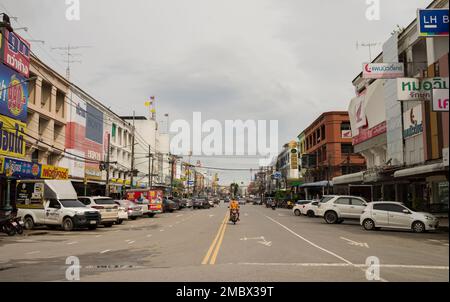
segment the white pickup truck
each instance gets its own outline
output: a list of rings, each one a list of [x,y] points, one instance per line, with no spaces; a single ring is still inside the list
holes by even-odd
[[[16,193],[17,195],[16,202],[18,210],[18,216],[22,217],[25,229],[31,229],[38,225],[46,225],[50,227],[61,227],[66,231],[70,231],[76,228],[86,227],[90,229],[96,229],[101,220],[101,216],[98,210],[87,207],[77,199],[77,195],[70,181],[64,180],[26,180],[22,181],[18,181]]]

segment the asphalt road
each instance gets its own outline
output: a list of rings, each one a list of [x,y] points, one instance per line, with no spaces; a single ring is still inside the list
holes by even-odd
[[[234,225],[227,222],[228,209],[224,204],[207,210],[184,209],[174,213],[162,214],[152,218],[143,218],[108,228],[99,228],[95,231],[80,231],[70,232],[43,229],[26,232],[25,236],[8,237],[0,234],[0,281],[66,281],[66,272],[74,262],[65,262],[70,255],[79,259],[81,281],[326,281],[367,281],[367,257],[375,256],[379,263],[379,281],[449,281],[449,257],[448,234],[444,232],[416,234],[410,232],[385,230],[369,232],[362,229],[357,222],[345,222],[339,225],[328,225],[320,218],[297,217],[289,210],[283,209],[271,210],[263,206],[247,205],[241,206],[241,221]]]

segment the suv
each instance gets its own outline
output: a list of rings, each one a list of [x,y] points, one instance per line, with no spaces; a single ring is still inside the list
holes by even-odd
[[[361,197],[354,196],[336,195],[325,195],[319,202],[316,215],[323,217],[325,221],[329,224],[342,223],[346,219],[359,219],[364,210],[368,203]]]
[[[110,227],[119,220],[118,207],[113,199],[109,197],[96,196],[94,197],[81,196],[77,198],[85,205],[92,208],[99,210],[101,215],[101,220],[100,224],[106,227]]]
[[[382,227],[413,230],[414,232],[419,233],[431,230],[436,230],[439,225],[439,220],[431,214],[422,212],[416,212],[409,209],[403,204],[398,202],[379,201],[371,203],[367,206],[360,218],[360,224],[367,230],[378,229]]]

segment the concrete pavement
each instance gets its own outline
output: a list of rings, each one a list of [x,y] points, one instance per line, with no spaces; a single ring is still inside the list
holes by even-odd
[[[290,210],[282,209],[272,210],[262,206],[248,205],[241,206],[241,220],[236,226],[227,222],[227,207],[223,205],[207,210],[184,209],[175,213],[158,215],[154,218],[143,218],[110,228],[100,228],[95,231],[64,232],[59,230],[39,231],[41,235],[13,237],[0,236],[0,281],[64,281],[67,267],[66,260],[69,255],[79,257],[81,269],[80,281],[366,281],[367,258],[374,255],[380,262],[380,281],[448,281],[448,233],[432,233],[418,234],[402,231],[365,231],[355,222],[345,222],[339,225],[327,225],[321,218],[295,217]]]

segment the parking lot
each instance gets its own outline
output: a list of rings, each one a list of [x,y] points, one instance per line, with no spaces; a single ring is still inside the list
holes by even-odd
[[[209,209],[186,209],[157,215],[153,218],[141,218],[108,228],[100,227],[95,230],[80,230],[69,232],[41,228],[26,232],[21,236],[8,237],[0,234],[0,281],[64,281],[69,264],[68,257],[75,256],[79,260],[81,281],[224,281],[228,280],[245,281],[367,281],[368,257],[374,256],[379,262],[379,281],[448,281],[448,261],[449,251],[448,232],[439,230],[435,232],[418,234],[407,231],[388,230],[366,231],[355,221],[345,221],[341,224],[327,225],[322,218],[299,217],[294,215],[292,210],[280,209],[273,210],[264,206],[248,204],[241,206],[241,220],[235,225],[227,223],[228,207],[223,204]]]

